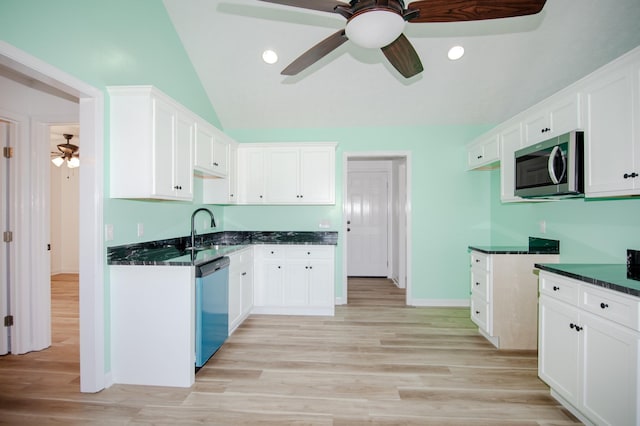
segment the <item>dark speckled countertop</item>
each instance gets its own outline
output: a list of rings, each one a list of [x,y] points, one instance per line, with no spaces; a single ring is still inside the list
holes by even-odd
[[[544,239],[543,238],[529,237],[529,242],[528,246],[468,246],[469,249],[488,254],[526,254],[524,255],[533,254],[560,254],[560,244],[558,240]]]
[[[319,232],[277,231],[270,232],[258,231],[225,231],[196,235],[196,245],[199,249],[193,251],[188,248],[190,244],[190,236],[132,244],[111,247],[107,248],[107,264],[112,265],[156,265],[179,266],[196,266],[237,251],[249,245],[258,244],[294,244],[317,245],[336,245],[338,233],[333,231]]]
[[[582,281],[590,284],[639,297],[640,297],[640,281],[627,278],[627,264],[561,264],[534,264],[539,269]]]

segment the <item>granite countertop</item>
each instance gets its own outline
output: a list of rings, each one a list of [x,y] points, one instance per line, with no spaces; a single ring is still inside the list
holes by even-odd
[[[640,281],[627,278],[627,264],[561,264],[534,264],[539,269],[582,281],[591,284],[616,291],[639,297],[640,297]]]
[[[337,244],[338,233],[333,231],[320,232],[274,231],[267,232],[261,231],[225,231],[199,235],[196,236],[196,250],[189,249],[190,243],[190,236],[110,247],[107,250],[107,264],[112,265],[155,265],[178,266],[198,266],[207,262],[232,253],[254,244],[276,244],[333,245]]]
[[[544,239],[543,238],[529,237],[529,244],[525,246],[468,246],[469,249],[481,252],[487,254],[518,254],[522,255],[539,254],[559,254],[560,252],[558,240]]]

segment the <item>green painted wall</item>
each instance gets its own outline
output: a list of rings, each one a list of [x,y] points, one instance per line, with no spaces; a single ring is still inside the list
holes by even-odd
[[[493,170],[491,174],[492,195],[491,200],[491,241],[495,244],[521,244],[526,242],[529,235],[560,240],[561,248],[560,261],[567,263],[626,263],[626,248],[640,249],[640,198],[612,199],[576,199],[547,202],[502,204],[499,200],[500,189],[499,170]],[[540,233],[540,221],[546,221],[546,233]]]
[[[331,230],[342,231],[342,208],[343,156],[344,152],[405,151],[411,152],[412,186],[411,213],[413,228],[412,252],[413,298],[418,299],[469,299],[467,246],[471,243],[484,244],[490,242],[490,173],[466,172],[466,151],[464,145],[487,128],[479,126],[430,126],[426,127],[395,127],[371,128],[227,130],[238,142],[294,142],[317,141],[338,142],[336,179],[337,187],[336,205],[316,207],[239,206],[227,207],[224,212],[226,229],[246,229],[267,228],[271,230],[319,230],[318,224],[321,219],[331,220]],[[336,277],[342,277],[342,235],[338,245]],[[343,289],[339,279],[336,290],[339,295]]]

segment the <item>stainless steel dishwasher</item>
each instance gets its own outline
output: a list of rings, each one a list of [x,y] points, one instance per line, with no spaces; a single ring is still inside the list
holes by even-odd
[[[196,368],[201,368],[222,345],[228,336],[228,267],[230,263],[229,257],[222,257],[196,267],[196,325],[195,351],[196,355]]]

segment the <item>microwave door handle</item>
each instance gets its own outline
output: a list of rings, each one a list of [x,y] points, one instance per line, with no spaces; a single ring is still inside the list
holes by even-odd
[[[558,184],[563,178],[566,171],[566,161],[565,157],[560,149],[560,146],[555,146],[552,150],[549,157],[548,162],[548,172],[553,184]],[[559,154],[560,154],[562,161],[563,166],[562,171],[559,178],[556,174],[554,166],[554,158]]]

